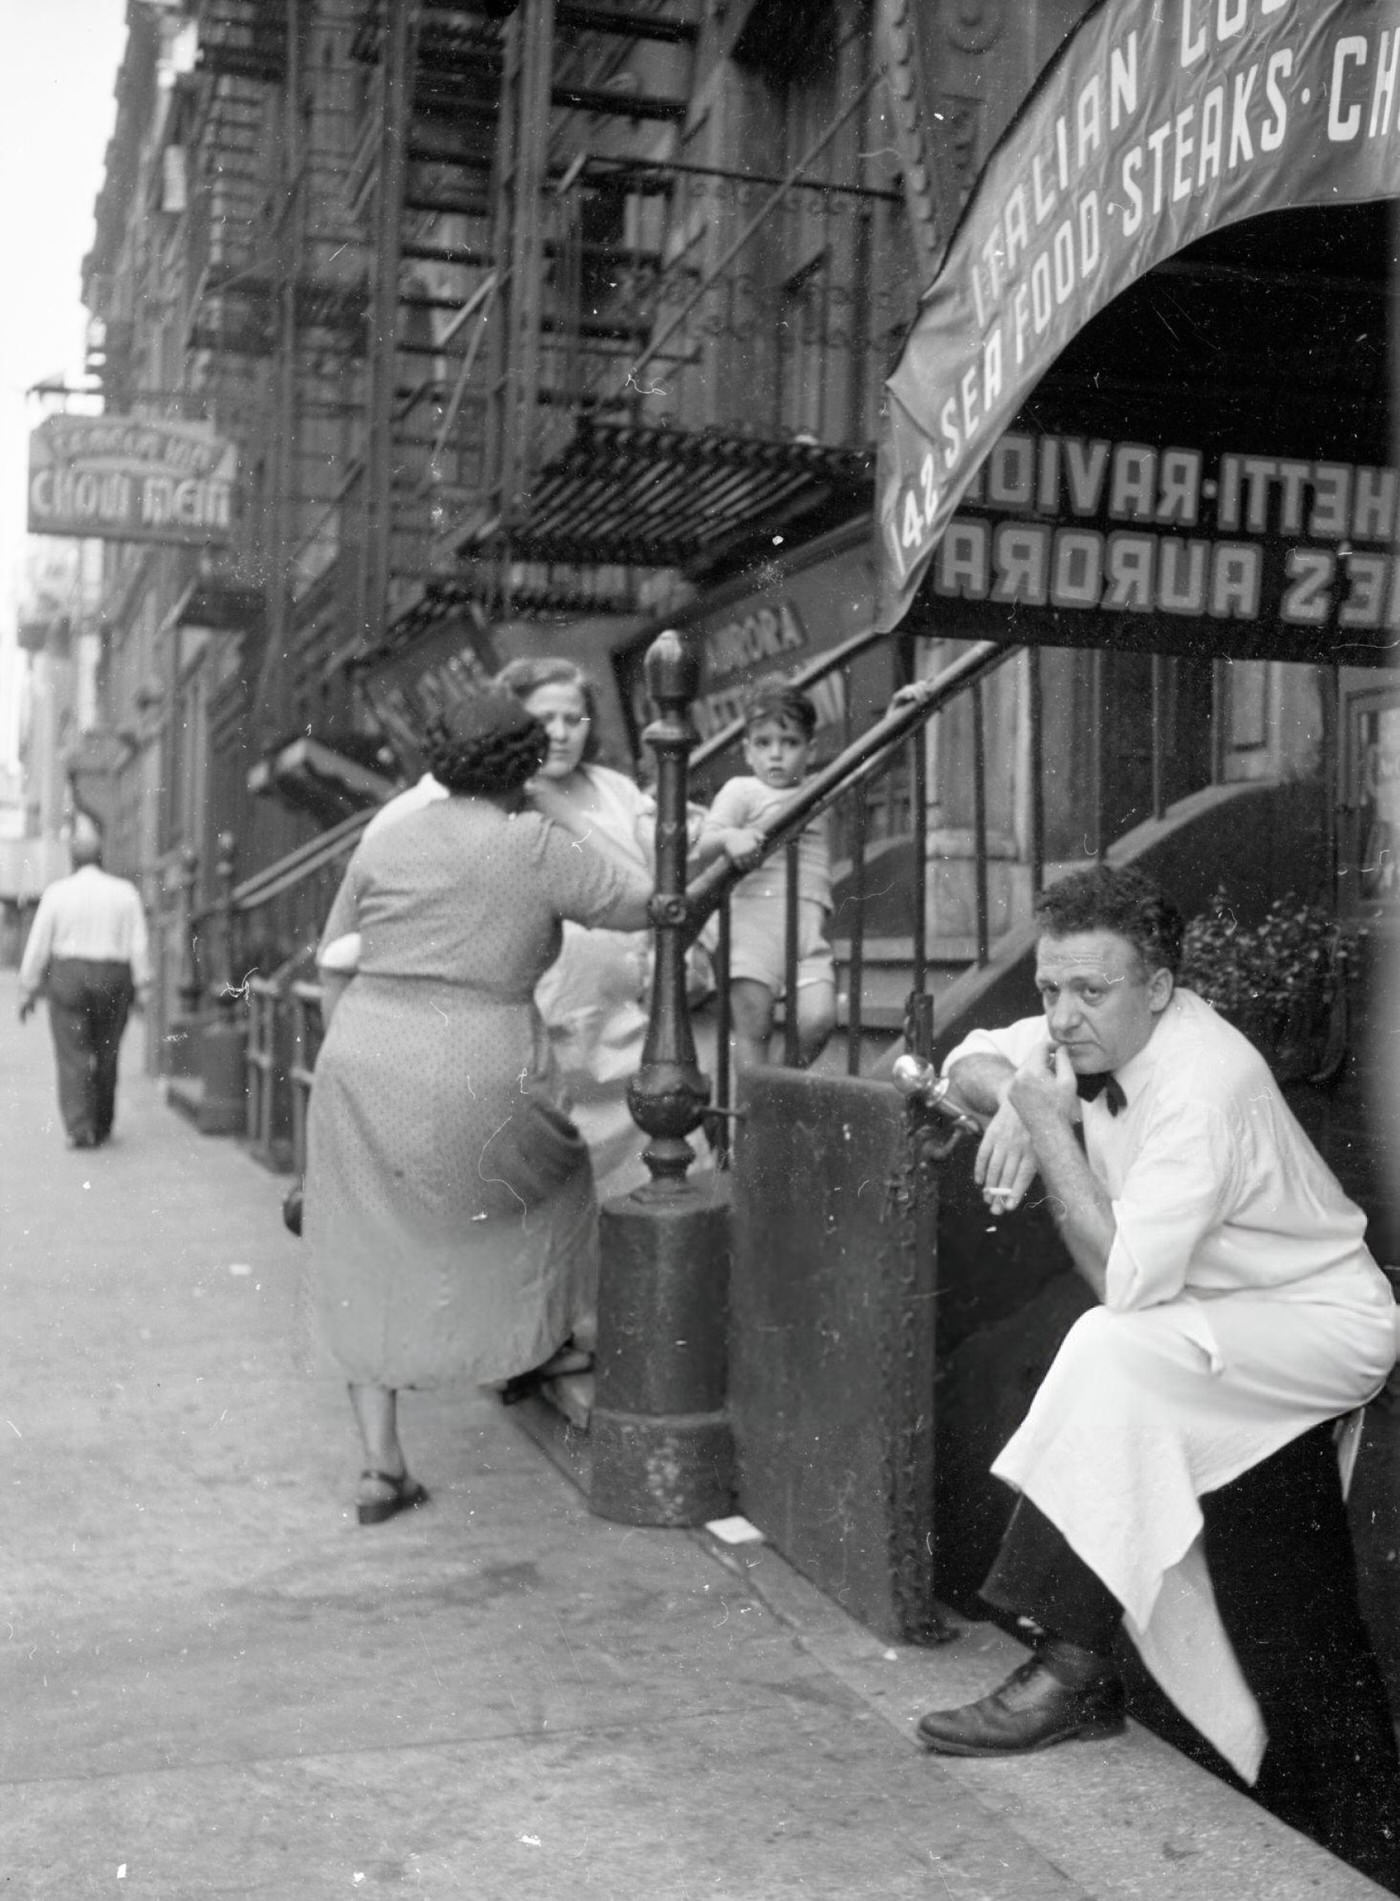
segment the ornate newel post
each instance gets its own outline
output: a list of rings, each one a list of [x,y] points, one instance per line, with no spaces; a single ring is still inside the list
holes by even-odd
[[[215,1006],[221,1013],[230,1014],[236,1001],[234,989],[234,921],[235,913],[233,895],[236,873],[236,841],[232,832],[219,833],[216,842],[218,855],[215,866],[215,902],[217,955],[212,980]]]
[[[686,899],[688,756],[692,736],[687,712],[699,684],[699,663],[676,631],[666,630],[655,639],[644,662],[648,691],[660,713],[642,735],[657,760],[656,890],[651,905],[656,951],[649,1024],[641,1068],[627,1091],[634,1120],[652,1140],[643,1157],[654,1178],[647,1197],[682,1193],[695,1152],[686,1137],[698,1127],[710,1096],[709,1081],[698,1068],[686,994]]]
[[[170,1020],[164,1040],[164,1056],[161,1066],[167,1073],[185,1077],[198,1073],[200,1060],[200,1019],[203,988],[199,975],[196,946],[195,896],[198,874],[198,857],[191,848],[181,854],[178,877],[177,918],[178,968],[174,990],[179,1007]]]
[[[233,966],[236,909],[233,900],[236,864],[234,835],[225,831],[218,836],[215,872],[214,932],[216,949],[210,986],[214,1010],[201,1038],[201,1071],[203,1090],[197,1123],[203,1133],[228,1134],[242,1132],[246,1122],[245,1026]]]
[[[177,988],[183,1014],[189,1019],[197,1016],[203,996],[203,986],[199,972],[194,901],[198,877],[198,854],[190,847],[182,853],[180,872],[181,911],[181,969]]]
[[[675,1526],[701,1523],[729,1511],[733,1492],[733,1442],[726,1408],[729,1245],[728,1178],[708,1175],[703,1190],[687,1180],[694,1152],[687,1138],[698,1127],[709,1099],[709,1084],[698,1068],[686,994],[685,953],[689,706],[698,686],[699,664],[676,631],[660,633],[646,656],[646,685],[660,712],[643,736],[657,758],[657,883],[651,909],[657,935],[649,1027],[641,1067],[628,1092],[632,1114],[650,1140],[644,1156],[653,1181],[603,1209],[595,1403],[589,1417],[592,1510],[626,1523]]]

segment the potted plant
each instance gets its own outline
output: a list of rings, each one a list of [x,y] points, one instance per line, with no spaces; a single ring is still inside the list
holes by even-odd
[[[1281,1082],[1328,1082],[1339,1069],[1346,1052],[1348,984],[1356,968],[1360,931],[1341,925],[1329,911],[1289,894],[1273,902],[1256,925],[1243,924],[1223,887],[1218,889],[1209,909],[1187,922],[1179,981],[1210,1002],[1257,1046]]]

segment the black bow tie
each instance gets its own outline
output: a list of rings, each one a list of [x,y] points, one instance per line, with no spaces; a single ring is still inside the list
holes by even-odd
[[[1102,1095],[1111,1114],[1116,1116],[1126,1105],[1127,1099],[1121,1085],[1109,1071],[1077,1076],[1077,1093],[1081,1100],[1092,1101]]]

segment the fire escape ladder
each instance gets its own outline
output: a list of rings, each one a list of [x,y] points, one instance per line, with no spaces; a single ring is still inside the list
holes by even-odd
[[[289,31],[288,10],[282,0],[207,0],[198,10],[199,66],[204,71],[258,84],[282,85],[286,76]]]
[[[613,576],[603,597],[605,559],[566,557],[565,566],[590,572],[565,574],[531,547],[531,525],[541,474],[569,451],[609,384],[609,366],[641,347],[648,333],[647,288],[660,262],[646,233],[660,227],[654,203],[669,193],[667,128],[686,118],[687,86],[648,84],[655,62],[638,47],[691,49],[698,30],[677,8],[633,9],[541,0],[511,17],[504,34],[493,202],[494,300],[489,316],[484,472],[480,507],[450,535],[459,561],[482,577],[495,612],[593,601],[601,612],[626,606]],[[626,419],[631,397],[607,403],[609,414]]]
[[[539,392],[544,260],[543,199],[547,182],[554,55],[554,0],[541,0],[515,13],[505,31],[495,175],[493,183],[496,277],[491,364],[488,378],[486,431],[487,515],[500,545],[523,509],[531,473],[533,427]]]
[[[191,289],[184,334],[188,379],[217,427],[239,446],[244,501],[239,544],[204,567],[200,601],[227,600],[230,622],[243,630],[242,671],[256,725],[264,738],[282,730],[292,702],[298,643],[290,635],[301,594],[332,565],[340,542],[345,441],[358,403],[364,350],[366,250],[353,228],[345,198],[348,48],[354,28],[353,0],[206,0],[196,15],[200,44],[185,138],[196,160],[189,212]],[[256,593],[258,611],[236,607]]]
[[[479,7],[456,0],[414,0],[392,5],[373,0],[362,13],[351,56],[366,76],[369,103],[351,172],[350,201],[373,265],[367,337],[365,426],[346,479],[346,513],[354,516],[358,566],[350,579],[346,618],[362,655],[400,637],[401,624],[419,608],[443,562],[436,542],[443,514],[480,503],[484,351],[493,282],[491,174],[496,151],[502,58],[500,23]]]
[[[365,550],[368,610],[360,622],[372,650],[399,648],[447,613],[627,612],[648,569],[710,567],[741,550],[764,523],[836,519],[865,501],[870,480],[868,412],[892,318],[867,316],[868,278],[890,279],[898,191],[867,180],[859,121],[876,82],[868,67],[857,74],[840,110],[820,129],[803,120],[791,170],[767,176],[684,161],[667,126],[685,116],[694,28],[678,5],[648,11],[568,0],[532,0],[500,25],[454,0],[415,0],[416,53],[395,114],[387,66],[404,9],[376,8],[363,57],[381,62],[379,159],[365,146],[366,201],[375,195],[380,301],[371,332],[375,381],[364,488],[374,515]],[[395,124],[403,127],[400,216],[390,243],[383,176]],[[738,366],[759,365],[762,411]]]
[[[405,182],[421,0],[401,0],[387,8],[383,45],[382,99],[376,172],[373,227],[375,268],[370,308],[367,421],[365,457],[365,526],[361,589],[362,617],[361,636],[371,647],[383,638],[388,610],[394,518],[395,409],[399,377],[399,325]]]
[[[275,473],[264,463],[258,478],[258,454],[271,435],[268,367],[277,339],[277,286],[267,213],[281,163],[273,117],[285,78],[291,29],[286,9],[260,0],[209,0],[196,14],[200,52],[192,79],[191,111],[184,137],[192,153],[190,202],[187,210],[189,289],[182,339],[186,358],[183,380],[215,428],[234,442],[239,456],[243,502],[233,545],[201,559],[196,596],[214,625],[224,616],[243,636],[243,663],[255,677],[267,641],[267,546],[277,511]]]
[[[283,66],[273,97],[276,118],[264,230],[269,274],[270,375],[266,387],[265,485],[268,501],[261,543],[265,607],[254,703],[255,717],[266,739],[273,739],[286,716],[294,591],[290,558],[300,514],[300,458],[303,398],[300,333],[305,301],[305,239],[307,224],[304,123],[301,106],[308,10],[307,0],[285,0]]]
[[[628,611],[648,569],[708,569],[740,553],[764,525],[838,520],[868,498],[870,419],[892,317],[884,318],[899,192],[868,180],[861,123],[878,79],[852,55],[844,103],[821,127],[793,118],[794,164],[772,176],[687,161],[665,127],[685,117],[694,28],[677,7],[652,11],[551,0],[515,14],[505,33],[494,200],[495,267],[481,508],[449,534],[461,577],[474,576],[495,613]]]

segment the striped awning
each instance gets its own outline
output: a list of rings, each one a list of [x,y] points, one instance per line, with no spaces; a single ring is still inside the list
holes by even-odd
[[[614,423],[583,417],[568,445],[536,475],[521,515],[504,530],[512,558],[527,561],[675,567],[716,555],[727,546],[832,502],[857,506],[869,500],[874,458],[868,453],[795,440],[773,440]]]

